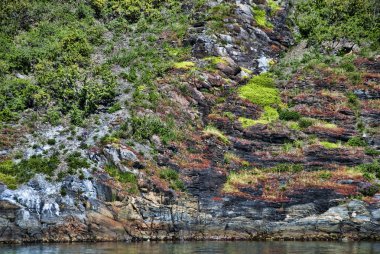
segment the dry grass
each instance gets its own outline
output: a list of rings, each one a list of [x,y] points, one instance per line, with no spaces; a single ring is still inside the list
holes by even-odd
[[[293,172],[285,172],[277,173],[268,169],[264,171],[256,169],[235,173],[230,173],[227,181],[223,188],[223,192],[234,195],[243,196],[250,195],[239,190],[242,187],[248,187],[255,188],[259,186],[259,183],[263,188],[263,194],[259,197],[249,197],[255,199],[261,199],[275,201],[282,201],[287,200],[287,194],[312,188],[319,189],[330,189],[334,190],[338,193],[345,195],[354,195],[358,193],[357,186],[353,185],[339,183],[340,180],[348,180],[365,181],[361,172],[351,169],[340,168],[339,170],[333,171],[324,170],[311,172],[303,171],[295,173]]]
[[[225,135],[219,130],[215,127],[211,126],[207,126],[204,130],[203,132],[204,134],[217,137],[219,140],[226,144],[229,144],[230,142],[227,136]]]

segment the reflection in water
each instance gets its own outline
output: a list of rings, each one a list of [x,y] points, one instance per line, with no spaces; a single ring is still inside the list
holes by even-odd
[[[191,253],[200,254],[209,253],[216,254],[220,253],[227,254],[240,254],[244,253],[257,254],[352,254],[371,254],[380,253],[380,242],[354,242],[350,243],[336,242],[250,242],[245,242],[157,242],[129,243],[97,243],[63,244],[29,245],[0,245],[0,253],[3,254],[93,254],[169,254],[186,254]]]

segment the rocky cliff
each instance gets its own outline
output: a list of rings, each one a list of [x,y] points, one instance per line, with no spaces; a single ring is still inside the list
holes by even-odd
[[[97,21],[106,23],[102,36],[107,43],[99,44],[89,57],[94,64],[109,66],[113,82],[117,85],[111,108],[107,104],[98,106],[87,118],[84,124],[67,120],[62,112],[62,122],[56,124],[44,120],[50,113],[39,107],[23,111],[20,118],[1,126],[0,157],[0,243],[36,242],[154,240],[315,239],[321,240],[340,239],[380,239],[379,149],[380,89],[380,57],[375,53],[370,56],[357,53],[363,45],[342,41],[335,42],[333,50],[325,48],[316,50],[305,40],[295,40],[294,6],[287,1],[254,1],[185,1],[174,11],[185,19],[159,23],[163,27],[157,30],[158,24],[144,18],[136,23],[115,25],[99,11],[101,1],[90,1]],[[21,73],[12,68],[7,75],[43,84],[37,70],[42,66],[34,66],[35,70]],[[83,80],[78,78],[79,87],[97,77],[94,71]],[[171,64],[163,70],[157,66],[166,61]],[[166,9],[160,9],[165,21]],[[27,118],[36,111],[36,119]],[[102,84],[111,79],[103,77]]]

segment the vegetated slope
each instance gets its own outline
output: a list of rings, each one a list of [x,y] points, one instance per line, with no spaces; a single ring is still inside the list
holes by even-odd
[[[0,242],[39,241],[68,241],[154,239],[300,239],[379,238],[380,207],[378,198],[379,160],[379,67],[380,59],[378,55],[379,7],[376,1],[297,1],[293,4],[286,1],[130,1],[124,0],[58,1],[21,0],[1,3],[0,94],[0,183]]]

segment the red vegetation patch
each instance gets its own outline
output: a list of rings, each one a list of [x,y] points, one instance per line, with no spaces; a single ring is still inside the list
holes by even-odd
[[[216,196],[212,198],[212,200],[218,202],[222,202],[223,200],[223,198]]]
[[[26,127],[17,128],[15,127],[8,127],[4,128],[1,128],[0,131],[0,149],[6,148],[8,149],[14,147],[18,142],[24,135],[26,133],[29,131]]]
[[[179,162],[180,167],[184,169],[188,169],[197,170],[207,169],[211,167],[212,163],[211,161],[205,158],[203,154],[187,154],[186,158],[182,157],[182,160],[180,161]]]
[[[295,108],[296,111],[305,116],[317,118],[322,119],[328,119],[345,120],[349,120],[353,119],[353,116],[350,116],[343,114],[337,110],[335,105],[331,105],[331,107],[323,108],[325,109],[304,105],[297,105]]]

